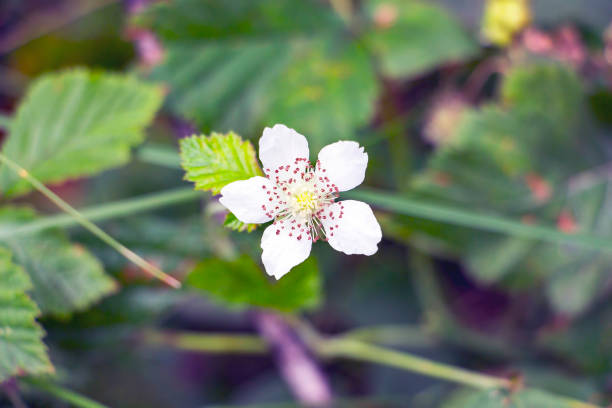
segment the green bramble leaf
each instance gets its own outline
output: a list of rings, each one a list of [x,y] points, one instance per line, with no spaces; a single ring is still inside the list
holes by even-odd
[[[181,164],[186,173],[185,179],[195,183],[195,188],[199,190],[210,191],[214,194],[219,194],[221,189],[226,185],[235,181],[248,179],[257,176],[264,176],[257,162],[255,151],[250,141],[243,141],[241,137],[232,132],[225,134],[213,133],[209,136],[193,136],[181,140],[180,145]]]
[[[244,223],[236,218],[236,216],[232,213],[228,213],[224,221],[223,225],[226,227],[236,231],[243,232],[245,231],[250,232],[254,231],[257,227],[257,224],[248,224]]]
[[[300,44],[293,49],[294,56],[285,73],[276,81],[271,93],[270,109],[265,116],[265,123],[282,123],[307,135],[311,151],[317,151],[329,143],[342,139],[355,139],[355,131],[367,124],[373,115],[379,88],[370,57],[361,45],[338,40],[334,37]]]
[[[35,320],[40,313],[35,303],[24,293],[31,288],[31,283],[26,273],[11,260],[11,252],[4,248],[0,248],[0,298],[0,382],[19,375],[38,375],[52,373],[53,369],[47,353],[46,347],[42,341],[44,332]]]
[[[569,187],[568,180],[574,175],[603,163],[599,140],[592,133],[580,131],[593,126],[585,112],[585,99],[581,84],[576,74],[566,67],[549,62],[516,66],[507,72],[501,87],[502,104],[467,111],[447,144],[437,149],[426,170],[415,179],[414,188],[421,197],[474,209],[497,212],[523,221],[547,225],[558,225],[563,218],[567,219],[565,233],[575,230],[608,237],[612,221],[607,180],[593,180],[583,188]],[[455,252],[461,254],[471,275],[481,282],[502,284],[508,288],[524,288],[542,281],[549,299],[556,311],[570,315],[581,313],[596,299],[609,272],[610,256],[603,252],[546,243],[489,233],[468,233],[460,228],[449,228],[439,232],[431,228],[420,232],[449,242]]]
[[[364,36],[365,41],[380,60],[382,71],[386,75],[392,77],[412,76],[433,68],[441,64],[465,59],[470,57],[476,53],[478,49],[476,42],[466,33],[457,21],[439,6],[427,2],[404,0],[371,0],[366,2],[366,10],[371,26],[369,31]]]
[[[275,309],[287,312],[314,307],[319,303],[320,295],[320,281],[318,269],[314,259],[310,258],[296,267],[279,281],[271,281],[257,264],[248,255],[244,255],[232,261],[217,259],[210,259],[200,262],[190,274],[186,281],[187,285],[206,293],[228,305],[236,307],[246,307],[250,306]]]
[[[29,171],[42,182],[59,182],[65,179],[90,175],[127,162],[130,156],[130,149],[144,140],[144,128],[150,123],[162,100],[162,93],[159,87],[143,83],[129,76],[76,69],[43,76],[32,83],[9,125],[8,139],[3,148],[3,153]],[[4,166],[0,170],[0,190],[4,195],[13,196],[31,191],[31,186]]]
[[[76,310],[82,310],[116,290],[116,283],[105,274],[99,261],[84,248],[69,242],[62,231],[55,229],[47,230],[34,234],[13,236],[10,230],[20,225],[36,220],[35,212],[27,208],[5,207],[0,209],[0,248],[10,249],[15,255],[15,262],[22,266],[32,281],[31,295],[44,313],[59,316],[67,316]]]
[[[504,390],[486,390],[482,391],[462,390],[456,393],[442,405],[442,408],[521,408],[525,407],[532,408],[575,408],[579,406],[575,401],[561,398],[538,389],[527,388],[514,393]]]
[[[167,106],[169,110],[192,121],[201,129],[207,132],[213,129],[223,131],[233,130],[243,134],[251,134],[256,130],[266,109],[277,79],[282,78],[284,70],[291,57],[291,43],[302,38],[308,38],[332,31],[342,31],[342,22],[328,5],[316,0],[234,0],[230,2],[203,2],[199,0],[176,0],[171,2],[159,2],[150,5],[133,20],[133,24],[150,29],[162,40],[165,51],[165,59],[151,71],[151,78],[167,84],[169,91]]]

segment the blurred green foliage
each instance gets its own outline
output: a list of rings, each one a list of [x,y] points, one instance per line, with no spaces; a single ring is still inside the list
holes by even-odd
[[[399,0],[329,1],[252,0],[222,1],[177,0],[146,5],[129,14],[116,4],[95,12],[18,48],[2,61],[1,102],[8,107],[29,76],[77,64],[88,66],[43,75],[25,86],[11,116],[0,118],[6,132],[1,151],[77,206],[183,185],[177,157],[179,149],[186,177],[197,189],[217,194],[226,183],[261,175],[253,142],[265,127],[281,122],[307,136],[312,152],[338,139],[357,139],[370,155],[367,184],[386,189],[388,196],[430,202],[479,214],[486,213],[529,225],[549,226],[564,234],[581,233],[611,239],[610,168],[611,147],[610,35],[602,31],[611,7],[605,1],[571,2],[527,1],[487,1],[486,13],[472,2]],[[251,309],[272,309],[306,316],[321,332],[337,334],[360,325],[394,325],[398,330],[365,329],[368,341],[414,350],[437,361],[514,378],[516,389],[476,391],[450,388],[397,371],[337,361],[322,368],[339,396],[382,395],[380,401],[350,403],[346,406],[435,407],[578,407],[578,403],[555,394],[601,403],[610,398],[612,334],[610,300],[610,253],[569,244],[557,245],[381,211],[377,213],[385,238],[376,257],[343,257],[316,246],[312,257],[278,282],[269,281],[258,262],[260,235],[226,212],[207,194],[197,203],[105,223],[104,228],[126,246],[185,282],[186,290],[172,292],[156,287],[120,255],[85,232],[46,228],[29,234],[13,232],[48,220],[47,207],[22,176],[0,167],[0,379],[52,372],[39,315],[61,380],[114,406],[198,406],[218,401],[241,404],[292,398],[269,361],[152,351],[141,334],[144,328],[194,331],[254,331]],[[154,156],[145,146],[134,163],[124,167],[148,133],[157,142]],[[513,13],[499,11],[502,3],[518,3]],[[143,55],[148,50],[161,58],[152,62]],[[129,75],[93,69],[129,70]]]

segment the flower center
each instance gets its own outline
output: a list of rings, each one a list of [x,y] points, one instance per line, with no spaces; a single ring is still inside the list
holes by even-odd
[[[295,212],[308,213],[312,214],[317,208],[318,206],[318,198],[312,190],[306,190],[299,193],[294,196],[293,204]]]
[[[307,158],[297,158],[293,164],[282,165],[277,168],[264,170],[269,179],[276,184],[268,193],[270,204],[262,206],[269,216],[275,218],[274,223],[277,227],[277,234],[284,230],[288,231],[288,236],[298,240],[305,239],[312,240],[325,239],[326,234],[321,220],[326,218],[332,214],[326,215],[326,208],[333,203],[338,196],[338,189],[325,174],[325,170],[319,167],[318,162],[316,168],[309,163]]]

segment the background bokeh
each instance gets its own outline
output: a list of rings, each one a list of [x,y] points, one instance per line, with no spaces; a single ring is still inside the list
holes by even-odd
[[[276,292],[278,307],[325,336],[353,333],[357,338],[447,364],[501,377],[552,393],[604,406],[612,400],[612,253],[569,243],[556,244],[440,222],[377,205],[376,193],[506,218],[523,225],[547,226],[563,234],[585,234],[612,239],[612,197],[610,193],[612,145],[612,4],[609,0],[455,1],[369,0],[265,0],[81,1],[5,0],[0,3],[0,111],[7,116],[15,111],[33,80],[44,74],[75,67],[127,73],[163,88],[164,102],[129,164],[87,177],[49,184],[55,192],[78,209],[191,185],[178,164],[178,142],[187,135],[234,131],[255,145],[264,127],[283,122],[308,137],[312,152],[337,139],[357,140],[370,155],[365,185],[383,229],[383,240],[375,256],[345,256],[322,244],[314,246],[312,259],[293,273],[298,277]],[[259,265],[261,227],[249,233],[223,227],[224,210],[208,192],[168,207],[99,222],[115,239],[181,280],[201,269],[216,273],[177,292],[152,280],[83,228],[67,228],[69,239],[91,252],[120,286],[75,313],[50,313],[40,317],[59,384],[111,407],[286,407],[299,405],[299,394],[282,369],[283,340],[268,338],[261,325],[262,316],[277,316],[253,300],[223,292],[220,282],[236,291],[253,289],[232,281],[232,276],[255,274],[271,287]],[[554,407],[555,402],[474,394],[453,384],[405,370],[347,359],[318,359],[301,345],[340,404],[352,407]],[[198,352],[163,334],[251,334],[274,344],[273,353]],[[19,388],[29,407],[71,406],[26,382]],[[49,215],[57,210],[38,192],[11,201]],[[0,398],[0,406],[11,406],[10,400]]]

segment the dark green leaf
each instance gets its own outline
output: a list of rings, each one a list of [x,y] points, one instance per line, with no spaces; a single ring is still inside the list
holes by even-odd
[[[296,267],[288,274],[278,281],[271,281],[262,270],[250,257],[244,255],[233,261],[210,259],[200,262],[187,278],[187,284],[194,288],[205,292],[217,299],[229,305],[246,307],[250,306],[275,309],[286,311],[315,307],[319,303],[320,281],[318,269],[313,257]]]
[[[114,281],[104,273],[102,266],[84,247],[70,243],[60,230],[46,230],[35,234],[11,237],[10,230],[18,225],[35,220],[36,216],[32,210],[14,207],[5,207],[0,210],[0,247],[7,247],[14,253],[15,261],[23,267],[30,277],[33,285],[30,293],[45,314],[65,316],[77,310],[82,310],[116,289]]]
[[[341,139],[355,139],[355,131],[369,122],[373,114],[378,93],[378,85],[368,54],[358,45],[332,41],[315,41],[296,48],[296,55],[286,73],[275,82],[270,109],[266,117],[268,124],[283,123],[307,136],[312,151],[316,152],[325,145]]]
[[[34,302],[24,293],[31,288],[30,280],[24,271],[11,261],[11,252],[4,248],[0,248],[0,308],[0,383],[14,376],[21,375],[39,375],[53,372],[53,367],[47,355],[47,350],[42,340],[44,333],[40,326],[36,323],[35,319],[40,313]]]
[[[441,64],[466,59],[475,54],[478,49],[477,45],[455,20],[440,7],[429,3],[410,0],[371,0],[366,3],[366,7],[371,26],[370,30],[365,34],[364,38],[375,54],[380,57],[383,74],[393,77],[411,76],[433,68]]]

